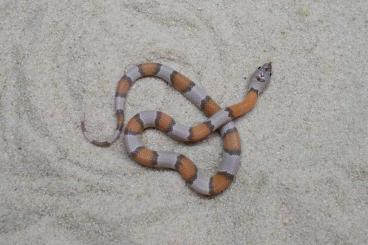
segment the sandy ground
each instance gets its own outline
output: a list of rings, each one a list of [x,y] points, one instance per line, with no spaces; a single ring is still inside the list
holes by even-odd
[[[0,244],[327,244],[368,244],[368,212],[368,112],[367,80],[368,1],[360,1],[230,1],[166,1],[72,1],[14,1],[2,0],[0,4],[0,113]],[[264,62],[272,61],[274,69],[273,81],[252,112],[236,122],[243,142],[242,165],[235,182],[227,192],[213,199],[202,198],[186,187],[179,175],[172,171],[157,171],[143,168],[128,158],[121,140],[110,148],[97,148],[85,142],[80,130],[79,123],[85,110],[88,128],[99,140],[111,134],[115,123],[112,110],[115,84],[128,66],[148,61],[155,61],[167,64],[182,72],[207,89],[208,93],[223,106],[238,102],[246,91],[246,82],[242,79]],[[155,79],[137,82],[128,97],[127,118],[142,110],[152,109],[165,111],[181,122],[191,125],[206,118],[177,92]],[[174,150],[190,156],[207,174],[214,174],[221,157],[221,140],[215,135],[199,145],[184,146],[155,131],[144,133],[144,141],[153,149]]]

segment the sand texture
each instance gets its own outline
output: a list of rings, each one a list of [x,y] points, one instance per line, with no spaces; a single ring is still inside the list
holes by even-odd
[[[157,1],[127,0],[92,1],[0,0],[0,244],[250,244],[368,244],[368,1],[295,1],[291,0],[271,1],[240,0],[230,1]],[[236,122],[242,141],[242,164],[232,188],[214,199],[202,198],[189,189],[175,171],[146,169],[130,160],[121,140],[109,148],[99,148],[87,143],[81,134],[80,121],[85,111],[88,131],[99,140],[111,134],[115,125],[113,110],[113,98],[116,82],[130,65],[146,62],[159,62],[170,66],[185,74],[203,87],[222,107],[241,101],[246,91],[247,78],[260,64],[273,61],[273,80],[253,111]],[[182,123],[191,125],[204,120],[205,116],[176,91],[157,79],[149,78],[138,82],[129,94],[126,109],[128,118],[143,110],[162,110]],[[177,143],[161,133],[151,130],[143,135],[144,143],[156,150],[173,150],[187,155],[207,174],[214,174],[221,159],[222,142],[217,134],[199,144],[190,146]]]

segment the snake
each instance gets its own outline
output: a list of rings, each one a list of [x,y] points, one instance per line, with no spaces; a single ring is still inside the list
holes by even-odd
[[[101,147],[107,147],[114,143],[122,135],[129,157],[142,166],[150,168],[164,168],[176,170],[192,190],[198,194],[211,197],[220,194],[230,186],[241,164],[241,140],[237,129],[233,120],[243,116],[254,107],[260,94],[265,90],[271,80],[272,70],[271,61],[257,68],[255,72],[251,75],[247,90],[243,100],[238,103],[222,108],[215,100],[210,97],[204,89],[182,74],[170,67],[159,63],[144,63],[130,67],[117,83],[114,105],[117,123],[114,133],[108,140],[98,141],[91,138],[88,134],[84,118],[81,122],[81,127],[84,137],[92,144]],[[148,77],[159,78],[179,92],[203,112],[207,119],[202,122],[189,127],[178,122],[172,117],[164,112],[151,110],[140,112],[133,116],[124,127],[124,111],[127,94],[137,80]],[[153,128],[162,132],[174,140],[185,143],[195,143],[205,139],[214,132],[218,131],[223,141],[223,149],[222,160],[213,176],[209,177],[203,173],[191,159],[182,154],[171,151],[155,151],[145,146],[142,141],[142,133],[149,128]]]

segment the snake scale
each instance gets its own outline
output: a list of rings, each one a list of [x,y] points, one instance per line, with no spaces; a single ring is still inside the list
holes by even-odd
[[[210,196],[217,195],[229,187],[240,166],[241,142],[238,132],[233,121],[249,112],[254,106],[259,96],[270,82],[272,73],[271,63],[267,63],[257,69],[251,77],[246,95],[241,102],[222,109],[206,92],[206,91],[184,75],[167,66],[156,63],[146,63],[131,67],[119,81],[117,85],[115,97],[115,110],[117,121],[117,126],[114,134],[109,141],[97,141],[88,136],[84,120],[80,123],[83,134],[90,143],[102,147],[108,147],[119,138],[122,133],[129,156],[142,166],[154,168],[168,168],[178,171],[189,187],[199,194]],[[146,77],[156,77],[161,79],[181,93],[207,116],[208,120],[190,127],[186,126],[177,122],[170,116],[163,112],[157,111],[143,111],[132,117],[124,128],[124,108],[127,95],[130,89],[137,80]],[[204,176],[189,158],[179,153],[152,150],[144,146],[140,136],[148,128],[154,128],[159,130],[175,140],[188,143],[200,142],[218,129],[223,141],[223,158],[215,175],[211,177]]]

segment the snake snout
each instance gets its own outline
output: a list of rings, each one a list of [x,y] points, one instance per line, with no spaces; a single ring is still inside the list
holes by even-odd
[[[272,66],[271,62],[267,63],[266,63],[258,68],[253,74],[250,80],[249,89],[253,89],[258,91],[259,94],[263,92],[271,81],[272,71]]]

